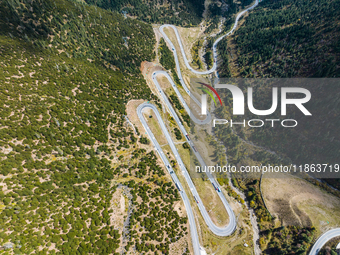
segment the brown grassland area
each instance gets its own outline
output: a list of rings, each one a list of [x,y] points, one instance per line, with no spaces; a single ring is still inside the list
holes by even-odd
[[[263,178],[262,183],[262,189],[265,201],[270,212],[278,217],[282,221],[283,225],[314,226],[321,233],[326,231],[332,228],[340,226],[340,218],[338,217],[340,214],[340,199],[330,194],[316,186],[302,179],[285,176],[280,176],[280,178]]]

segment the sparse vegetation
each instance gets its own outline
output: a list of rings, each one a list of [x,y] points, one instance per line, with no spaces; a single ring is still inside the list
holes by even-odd
[[[9,254],[117,254],[117,248],[129,250],[132,246],[149,253],[157,250],[166,253],[170,243],[186,235],[186,218],[178,216],[171,208],[174,202],[179,200],[178,192],[172,183],[164,181],[164,169],[156,163],[156,155],[145,151],[140,143],[149,143],[147,138],[138,139],[132,129],[126,127],[124,117],[126,104],[129,100],[142,98],[157,103],[141,74],[139,69],[142,61],[154,59],[153,47],[155,40],[151,25],[132,19],[124,19],[122,15],[84,4],[67,0],[21,1],[6,0],[0,3],[0,63],[1,67],[0,112],[0,169],[0,225],[3,230],[0,235],[0,245],[10,243],[10,248],[2,253]],[[128,236],[112,222],[112,198],[121,179],[134,195],[130,207],[134,208],[127,227]],[[141,232],[137,226],[137,218],[144,219]],[[159,210],[150,207],[148,203],[155,203]],[[123,238],[128,238],[127,246],[122,243]],[[146,223],[152,218],[154,222],[152,226]],[[153,245],[147,244],[152,239]],[[153,182],[152,188],[147,184]],[[130,179],[139,181],[134,183]]]
[[[203,63],[200,58],[199,52],[203,46],[203,40],[198,40],[193,46],[191,49],[192,61],[193,67],[197,68],[198,69],[202,69],[203,67]]]

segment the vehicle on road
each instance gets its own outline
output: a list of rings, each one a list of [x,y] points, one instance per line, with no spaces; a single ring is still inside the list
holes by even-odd
[[[217,188],[214,182],[212,182],[212,184],[215,190],[217,190]]]
[[[220,188],[213,182],[212,183],[212,184],[215,190],[219,192],[221,192]]]
[[[230,220],[229,224],[224,227],[218,227],[210,220],[204,206],[198,206],[206,223],[211,231],[218,236],[230,236],[236,229],[236,221],[234,213],[222,193],[221,192],[220,197],[223,201],[228,213]],[[177,188],[180,192],[188,212],[189,224],[191,232],[194,251],[194,254],[201,254],[198,235],[190,204],[184,190],[182,191],[180,187],[180,183],[174,174],[173,179]],[[189,62],[183,52],[183,47],[176,27],[172,25],[162,25],[159,29],[165,40],[171,45],[173,45],[163,30],[164,27],[172,27],[174,30],[187,68],[197,74],[203,74],[201,75],[209,74],[217,70],[216,62],[211,69],[206,71],[195,71],[189,64]],[[258,4],[258,0],[255,0],[255,3],[237,15],[234,26],[230,32],[222,36],[217,40],[215,42],[213,46],[216,50],[216,44],[226,36],[232,33],[236,29],[238,21],[243,14],[254,7]],[[182,167],[181,162],[179,164],[191,191],[194,195],[195,203],[199,203],[197,192],[193,183],[185,170],[185,166]],[[200,106],[200,102],[189,91],[181,75],[181,71],[179,66],[177,66],[178,75],[182,86],[192,99]],[[154,105],[150,105],[146,106],[138,106],[138,115],[143,125],[148,131],[150,130],[145,121],[143,122],[141,111],[144,107],[152,108],[156,113],[157,111]],[[179,123],[178,118],[176,113],[167,99],[164,92],[160,91],[163,98],[169,109],[176,120],[177,124]],[[203,121],[197,119],[193,116],[194,123],[209,123],[211,116],[208,114],[207,118]],[[157,117],[164,133],[168,133],[159,115]],[[155,74],[164,74],[170,82],[171,78],[167,72],[161,71],[156,71]],[[167,166],[168,160],[164,155],[163,151],[161,149],[161,154],[163,161]],[[188,141],[191,141],[189,136],[185,131],[184,127],[181,126],[182,131],[185,135]],[[175,149],[173,149],[174,153],[176,156],[177,161],[182,162],[180,157]],[[156,79],[153,80],[158,89],[161,90],[160,86]],[[169,135],[167,136],[168,143],[173,143],[172,139],[168,139]],[[176,54],[174,54],[177,65],[178,63],[178,59]],[[183,105],[187,106],[180,95],[179,96],[182,100]],[[175,88],[176,93],[180,94],[178,90]],[[153,140],[151,141],[157,144],[157,141]],[[216,72],[216,76],[219,77],[218,72]],[[172,47],[173,52],[175,53],[174,47]],[[209,176],[207,172],[208,178],[213,178]],[[216,55],[214,59],[216,60]]]

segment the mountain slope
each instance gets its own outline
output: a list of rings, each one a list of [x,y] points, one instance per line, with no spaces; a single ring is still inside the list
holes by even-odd
[[[238,64],[241,69],[242,76],[255,77],[340,77],[340,72],[338,64],[340,59],[340,28],[339,24],[340,10],[340,0],[295,1],[289,0],[274,1],[270,0],[261,3],[246,20],[244,25],[238,29],[235,35],[235,39],[239,52]]]
[[[154,56],[154,35],[151,25],[132,19],[125,19],[119,14],[75,2],[64,0],[22,0],[24,1],[8,0],[0,2],[0,85],[0,228],[0,245],[10,242],[13,246],[8,252],[18,254],[117,254],[122,251],[132,249],[132,245],[143,251],[153,250],[168,251],[172,236],[179,238],[186,236],[186,216],[180,217],[176,211],[168,212],[180,198],[174,184],[164,180],[165,170],[157,164],[155,153],[145,151],[133,131],[126,126],[124,117],[126,104],[130,99],[143,99],[155,102],[156,97],[152,94],[139,70],[142,61],[151,61]],[[127,211],[119,214],[113,194],[123,189]],[[148,205],[154,202],[155,208]],[[156,202],[162,198],[162,204]],[[151,217],[155,222],[150,224]],[[143,218],[143,228],[140,222]]]
[[[116,1],[106,0],[85,0],[87,3],[101,7],[105,9],[109,9],[132,16],[149,23],[157,23],[162,24],[167,23],[184,26],[198,25],[202,20],[202,16],[204,9],[204,0],[134,0],[120,0]]]
[[[219,67],[221,77],[232,77],[236,69],[238,77],[246,78],[336,78],[340,76],[340,53],[339,49],[340,37],[340,0],[332,0],[302,1],[282,0],[278,1],[268,0],[260,3],[258,7],[253,10],[229,40],[222,42],[224,47],[218,46],[223,62]],[[298,121],[298,127],[291,129],[277,127],[273,128],[262,128],[242,131],[238,130],[241,137],[248,139],[256,144],[277,152],[284,157],[289,158],[291,162],[298,164],[312,163],[319,164],[337,164],[340,148],[340,140],[338,135],[340,90],[336,79],[326,84],[322,80],[317,84],[311,80],[304,86],[311,91],[312,99],[306,106],[312,114],[311,118],[302,116],[300,110],[291,108],[289,116]],[[259,109],[269,109],[271,102],[271,87],[261,86],[256,86],[255,106]],[[261,118],[248,113],[245,119]],[[328,179],[327,181],[338,187],[338,181]],[[273,118],[282,119],[287,116],[282,116],[278,113]],[[231,107],[231,101],[226,99],[225,104]],[[246,87],[242,88],[246,94]]]

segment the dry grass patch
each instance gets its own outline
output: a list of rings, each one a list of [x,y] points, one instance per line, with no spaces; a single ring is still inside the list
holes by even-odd
[[[200,27],[193,27],[189,28],[177,27],[178,32],[179,32],[183,47],[189,61],[190,60],[191,62],[191,56],[190,52],[193,45],[201,36],[203,33],[203,29],[202,31]]]
[[[340,199],[330,194],[316,186],[302,179],[280,175],[281,178],[263,178],[262,183],[262,189],[265,201],[271,213],[279,217],[283,224],[286,225],[315,226],[318,231],[323,232],[330,228],[339,227],[340,225],[340,218],[337,216],[340,215]]]
[[[154,112],[153,111],[148,109],[143,112],[143,115],[149,127],[153,134],[156,138],[159,144],[162,145],[167,144],[167,141],[159,124],[156,116]]]

